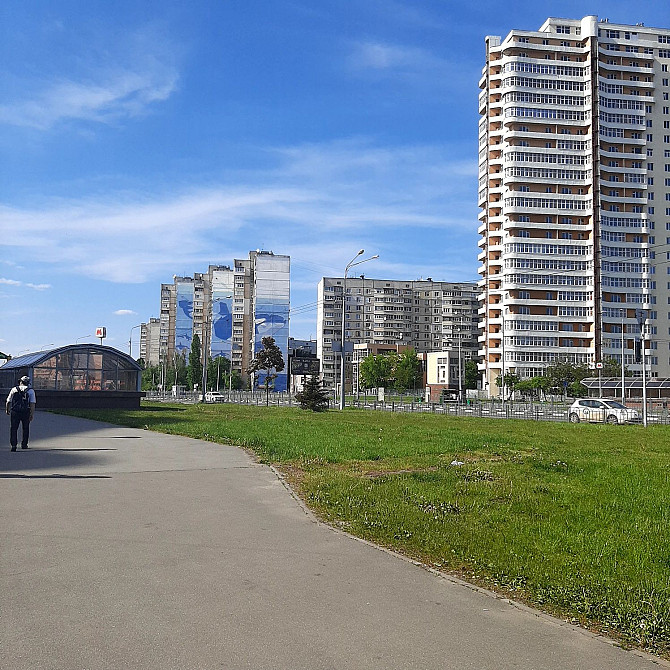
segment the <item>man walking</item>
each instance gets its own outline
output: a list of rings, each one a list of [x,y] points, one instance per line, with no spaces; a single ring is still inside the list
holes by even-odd
[[[36,399],[34,390],[29,388],[30,380],[28,376],[22,376],[18,385],[12,388],[6,400],[6,413],[11,417],[10,426],[10,439],[11,451],[16,451],[18,442],[18,428],[20,423],[22,426],[22,438],[21,445],[22,449],[28,449],[29,431],[29,427],[30,423],[33,419],[36,405]]]

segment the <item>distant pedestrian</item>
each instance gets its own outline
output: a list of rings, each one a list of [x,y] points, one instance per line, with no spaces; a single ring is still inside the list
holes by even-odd
[[[21,446],[23,450],[28,448],[30,422],[33,421],[36,404],[36,399],[34,390],[30,386],[30,380],[28,376],[24,376],[19,380],[19,384],[11,389],[6,401],[6,413],[11,417],[10,428],[10,441],[11,451],[16,451],[18,442],[18,429],[20,423],[22,426],[22,435]]]

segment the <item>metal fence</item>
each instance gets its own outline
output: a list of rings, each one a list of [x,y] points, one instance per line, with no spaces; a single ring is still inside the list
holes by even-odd
[[[397,400],[377,401],[379,400],[346,398],[346,407],[355,409],[402,413],[414,412],[462,417],[481,417],[488,418],[564,422],[568,420],[570,402],[533,403],[489,401],[477,400],[466,403],[431,403],[418,400],[414,396],[406,399],[399,396]],[[231,402],[236,404],[262,406],[267,405],[265,392],[239,391],[225,392],[223,402]],[[661,404],[650,404],[648,414],[648,424],[670,424],[670,412]],[[148,393],[146,399],[168,402],[181,402],[191,404],[199,402],[199,395],[189,394],[178,397]],[[269,393],[269,406],[294,406],[298,404],[291,392]],[[331,398],[329,408],[337,410],[337,402]],[[641,407],[637,407],[641,415]]]

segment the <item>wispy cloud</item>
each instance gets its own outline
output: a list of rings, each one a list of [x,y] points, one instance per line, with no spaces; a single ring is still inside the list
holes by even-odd
[[[0,105],[0,123],[46,130],[63,121],[78,120],[107,123],[114,122],[127,117],[134,117],[144,114],[153,103],[167,99],[176,88],[177,78],[176,72],[169,68],[151,72],[142,72],[122,70],[100,76],[100,81],[79,82],[66,80],[46,85],[42,90],[34,90],[32,96]]]
[[[0,278],[0,283],[5,285],[18,287],[25,286],[34,290],[42,291],[51,288],[51,284],[43,284],[25,283],[19,280],[15,280],[6,278]]]
[[[120,316],[133,315],[137,314],[137,312],[133,310],[129,309],[120,309],[113,312],[114,315]]]
[[[391,69],[411,69],[415,70],[440,67],[444,67],[449,64],[442,61],[423,49],[378,42],[361,42],[354,45],[351,56],[351,64],[362,69],[386,70]]]
[[[5,90],[0,108],[0,124],[37,129],[43,131],[68,122],[79,121],[110,124],[149,113],[153,105],[169,98],[176,90],[179,77],[175,54],[179,52],[179,48],[153,24],[119,36],[117,32],[101,29],[78,33],[62,28],[50,33],[50,46],[60,56],[25,68],[22,63],[14,63],[13,70],[5,70],[2,77]]]
[[[477,74],[477,69],[465,66],[461,59],[452,52],[446,57],[421,46],[399,44],[381,40],[363,40],[350,42],[346,62],[348,70],[352,75],[372,81],[390,83],[397,90],[400,85],[408,90],[420,89],[423,96],[439,96],[441,100],[448,90],[462,90]]]
[[[12,257],[49,266],[50,270],[121,282],[140,282],[197,268],[212,262],[227,262],[257,246],[291,254],[318,264],[340,266],[339,256],[349,256],[351,247],[365,246],[365,240],[401,245],[403,239],[415,241],[448,232],[458,236],[474,234],[476,219],[476,163],[464,160],[456,148],[433,146],[378,147],[370,141],[356,140],[268,149],[267,154],[276,164],[274,168],[230,176],[225,186],[198,188],[175,194],[170,185],[149,199],[145,194],[119,194],[100,199],[47,203],[39,208],[0,207],[4,244],[13,248]]]

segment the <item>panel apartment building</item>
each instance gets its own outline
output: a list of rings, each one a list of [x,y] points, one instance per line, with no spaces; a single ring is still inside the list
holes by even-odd
[[[481,361],[484,387],[497,396],[496,377],[511,371],[523,377],[536,376],[557,359],[593,365],[610,357],[622,361],[634,372],[641,371],[633,353],[642,320],[649,341],[647,362],[653,376],[670,376],[669,325],[670,263],[670,30],[617,24],[591,16],[578,20],[549,18],[537,31],[512,30],[505,38],[486,37],[486,63],[479,85],[479,190]]]
[[[189,353],[193,336],[197,334],[212,358],[224,357],[232,361],[232,368],[248,382],[247,369],[256,352],[262,347],[261,341],[264,336],[272,336],[281,350],[286,364],[288,353],[290,286],[290,257],[283,255],[275,255],[272,251],[250,251],[248,259],[235,259],[233,267],[222,265],[210,265],[206,273],[196,273],[191,277],[174,276],[173,284],[161,284],[160,337],[158,361],[148,360],[153,364],[171,362],[177,354]],[[286,390],[287,374],[286,368],[275,381],[275,390]],[[147,338],[154,331],[155,325],[153,319],[141,329]],[[140,342],[148,353],[151,349],[149,344]]]
[[[362,276],[346,279],[346,352],[345,385],[348,392],[352,388],[351,367],[353,349],[356,344],[407,346],[414,348],[419,353],[434,351],[457,351],[460,342],[463,361],[476,357],[478,327],[476,283],[463,282],[459,283],[435,281],[431,279],[412,281],[369,279]],[[323,277],[318,287],[317,330],[317,354],[320,361],[325,388],[334,389],[339,385],[342,323],[343,278]]]

